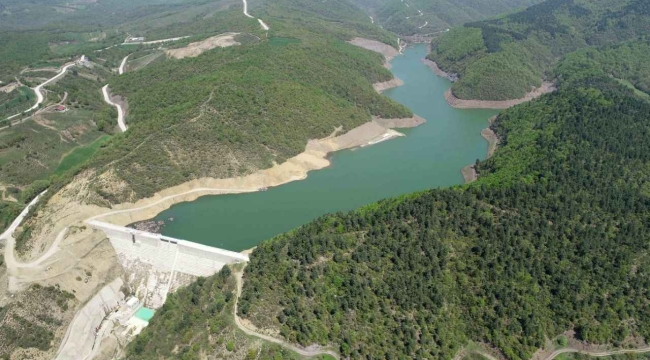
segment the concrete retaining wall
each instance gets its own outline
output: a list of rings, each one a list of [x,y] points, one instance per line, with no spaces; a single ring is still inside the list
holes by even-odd
[[[113,246],[120,262],[127,274],[131,287],[136,289],[136,293],[148,307],[155,308],[162,306],[168,293],[199,276],[210,276],[217,272],[226,264],[236,263],[248,261],[248,256],[238,253],[156,234],[114,225],[109,223],[93,220],[86,222],[93,228],[104,232]],[[181,273],[188,276],[179,276]]]

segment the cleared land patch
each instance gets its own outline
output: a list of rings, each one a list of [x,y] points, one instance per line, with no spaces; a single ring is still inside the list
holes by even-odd
[[[235,40],[235,36],[238,33],[226,33],[220,35],[214,36],[198,42],[194,42],[182,48],[166,50],[166,54],[171,57],[178,59],[181,59],[187,57],[195,57],[206,51],[219,47],[227,47],[241,44]]]

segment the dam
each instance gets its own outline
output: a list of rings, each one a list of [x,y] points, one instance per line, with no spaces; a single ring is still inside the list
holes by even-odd
[[[206,277],[214,274],[227,264],[239,263],[249,261],[248,256],[239,253],[152,233],[115,225],[95,220],[90,220],[86,223],[96,230],[104,232],[115,250],[119,262],[125,270],[126,276],[126,284],[134,295],[141,299],[146,307],[157,309],[163,305],[168,294],[180,287],[187,285],[198,277]]]

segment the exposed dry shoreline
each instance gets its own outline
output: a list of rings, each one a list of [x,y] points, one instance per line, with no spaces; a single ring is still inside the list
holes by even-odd
[[[449,80],[455,83],[458,79],[458,75],[456,74],[446,72],[439,68],[439,67],[436,62],[434,62],[426,58],[422,59],[422,61],[425,65],[429,67],[435,74],[441,77],[447,78]]]
[[[350,44],[361,47],[365,49],[380,53],[385,57],[384,67],[388,69],[391,67],[390,62],[395,56],[399,55],[399,51],[391,46],[386,44],[379,41],[362,38],[357,37],[349,41]]]
[[[449,105],[455,108],[460,109],[505,109],[530,101],[543,95],[557,90],[553,82],[543,82],[541,86],[532,90],[523,97],[519,99],[500,101],[474,100],[468,100],[460,99],[454,96],[451,89],[447,90],[445,97]]]
[[[115,206],[113,210],[134,210],[112,214],[108,210],[106,216],[101,216],[102,220],[118,225],[124,225],[152,218],[176,203],[194,200],[201,196],[212,194],[222,194],[252,192],[265,188],[282,185],[294,181],[305,179],[309,171],[322,169],[330,165],[328,155],[335,151],[373,144],[404,135],[386,126],[398,128],[414,127],[423,123],[425,119],[416,116],[405,119],[375,119],[351,130],[342,135],[309,141],[304,151],[281,164],[277,164],[268,169],[261,170],[246,176],[226,179],[204,178],[193,180],[161,191],[149,198],[140,200],[135,203],[126,203]]]
[[[309,171],[321,169],[330,165],[328,155],[335,151],[373,144],[403,135],[391,128],[405,128],[418,126],[426,121],[420,117],[415,116],[405,119],[388,119],[374,118],[370,121],[339,136],[335,136],[341,128],[337,129],[332,135],[322,139],[308,141],[304,151],[282,163],[246,176],[226,179],[204,178],[194,180],[162,190],[150,197],[133,203],[124,203],[116,205],[111,209],[87,204],[91,174],[86,178],[80,177],[50,199],[42,214],[37,217],[38,228],[34,233],[34,250],[26,258],[36,259],[49,247],[57,233],[67,226],[83,226],[83,221],[93,216],[117,225],[123,225],[149,219],[173,205],[180,202],[192,201],[204,195],[226,194],[252,192],[306,178]],[[402,85],[401,81],[395,80],[381,84],[382,89]],[[388,55],[397,54],[397,50],[387,51]],[[378,47],[389,46],[383,44]]]
[[[489,123],[488,127],[482,130],[481,133],[482,137],[488,142],[488,147],[486,157],[488,160],[494,153],[498,145],[499,139],[491,128],[491,126],[494,122],[498,116],[494,116],[489,119]],[[467,184],[477,180],[478,178],[478,174],[475,169],[473,163],[462,168],[461,171],[464,179],[464,183]]]
[[[373,88],[378,92],[380,93],[384,91],[392,88],[401,86],[404,84],[402,80],[396,77],[392,78],[394,79],[384,82],[382,82],[373,84]]]
[[[489,159],[495,152],[498,145],[499,139],[491,128],[491,126],[498,116],[494,116],[489,119],[489,126],[481,131],[481,134],[488,142],[487,158]]]
[[[461,169],[461,173],[464,179],[464,183],[467,184],[477,180],[478,176],[473,164],[465,166]]]
[[[308,141],[304,151],[281,164],[277,164],[268,169],[261,170],[247,176],[225,179],[203,178],[190,181],[161,191],[149,198],[140,200],[135,203],[126,203],[115,206],[102,220],[118,225],[124,225],[152,218],[176,203],[196,200],[200,196],[212,194],[220,194],[252,192],[265,188],[282,185],[293,181],[305,179],[309,171],[321,169],[330,165],[328,155],[333,152],[351,148],[370,145],[404,135],[392,129],[416,127],[426,121],[415,114],[412,118],[392,119],[375,118],[371,121],[338,136],[334,136],[340,129],[336,130],[332,135],[322,139]],[[400,53],[387,44],[372,40],[356,38],[349,43],[383,54],[387,62]],[[390,81],[374,84],[374,88],[379,92],[391,88],[403,85],[401,80],[395,78]],[[115,213],[115,210],[129,210],[134,210]]]

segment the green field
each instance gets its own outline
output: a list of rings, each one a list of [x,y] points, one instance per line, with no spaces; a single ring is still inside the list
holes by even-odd
[[[151,64],[156,61],[161,61],[165,60],[165,53],[160,51],[155,51],[139,57],[136,55],[129,58],[126,65],[126,71],[136,71],[146,66]]]
[[[300,39],[289,38],[277,37],[273,37],[268,40],[270,45],[275,46],[285,46],[289,44],[298,43],[300,43]]]
[[[79,147],[74,149],[71,153],[66,155],[59,164],[54,172],[55,175],[61,175],[71,169],[81,165],[88,161],[97,151],[97,150],[107,142],[110,137],[109,135],[104,135],[88,145]]]

